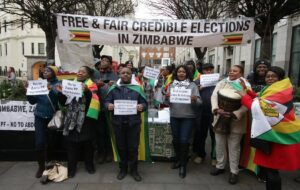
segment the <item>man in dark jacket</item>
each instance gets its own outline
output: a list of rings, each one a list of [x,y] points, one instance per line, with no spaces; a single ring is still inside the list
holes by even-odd
[[[199,86],[200,95],[203,102],[201,109],[200,114],[197,119],[198,120],[197,125],[197,127],[195,131],[195,134],[193,146],[194,151],[197,155],[194,159],[194,163],[198,164],[202,163],[206,155],[205,146],[205,144],[208,132],[209,129],[209,131],[211,139],[211,153],[212,165],[215,165],[216,160],[215,147],[215,136],[212,128],[213,116],[212,112],[211,111],[211,97],[215,87],[216,86],[204,87]],[[213,74],[214,72],[214,65],[210,63],[205,63],[207,64],[203,64],[202,69],[203,74]]]
[[[112,114],[112,123],[116,141],[117,148],[120,158],[120,171],[117,177],[121,181],[127,174],[128,164],[132,177],[137,181],[141,181],[142,179],[137,170],[138,162],[138,150],[140,133],[141,117],[141,113],[147,109],[147,103],[145,99],[139,86],[131,84],[132,73],[129,68],[123,68],[121,72],[121,79],[110,90],[107,96],[105,103],[105,107],[110,111],[115,111],[115,100],[123,100],[136,101],[137,103],[136,109],[137,109],[136,114],[124,115],[116,115],[116,113]]]
[[[112,160],[112,150],[110,140],[110,136],[107,123],[107,118],[106,120],[104,106],[102,106],[101,109],[96,130],[97,136],[96,140],[98,156],[98,163],[101,164],[105,162],[111,162]],[[107,94],[110,87],[113,84],[118,80],[118,75],[113,72],[112,71],[112,57],[108,55],[103,55],[102,54],[100,63],[97,66],[98,72],[99,70],[99,75],[96,81],[99,90],[98,91],[98,96],[100,97],[101,105],[103,105]]]

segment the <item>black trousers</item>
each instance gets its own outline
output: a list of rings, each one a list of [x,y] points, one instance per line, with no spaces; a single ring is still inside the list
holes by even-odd
[[[112,148],[110,138],[110,133],[108,128],[107,121],[105,115],[105,113],[100,113],[98,121],[98,126],[96,126],[96,141],[97,149],[98,153],[99,153],[105,157],[110,153],[112,157]]]
[[[114,125],[114,130],[116,139],[116,143],[120,158],[120,169],[122,170],[126,170],[127,172],[128,164],[131,171],[135,171],[137,170],[138,158],[138,149],[140,137],[140,124],[134,125],[130,125],[125,123],[121,125]]]
[[[93,143],[94,142],[91,140],[79,142],[68,141],[67,149],[68,159],[68,170],[71,171],[76,171],[77,163],[79,159],[80,153],[83,152],[83,157],[85,164],[86,168],[89,168],[94,167],[94,162],[93,164],[94,156],[94,150]]]
[[[210,136],[211,140],[211,159],[216,159],[215,146],[215,134],[214,134],[212,125],[213,119],[213,115],[211,114],[201,114],[201,116],[196,118],[196,126],[194,135],[193,148],[193,152],[197,154],[199,156],[203,158],[206,156],[205,145],[206,139],[209,131]]]
[[[260,167],[261,172],[265,175],[266,175],[266,190],[281,190],[281,178],[279,174],[279,171],[274,169],[262,167]]]

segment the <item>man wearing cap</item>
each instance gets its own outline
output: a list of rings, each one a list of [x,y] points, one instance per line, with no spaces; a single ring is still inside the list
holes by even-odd
[[[100,164],[111,161],[112,157],[110,138],[108,127],[105,116],[104,110],[104,106],[101,106],[101,110],[100,112],[97,130],[97,136],[98,136],[97,140],[98,162]],[[111,85],[115,83],[118,79],[118,75],[113,72],[112,71],[112,57],[108,55],[103,55],[102,54],[100,63],[98,66],[99,73],[99,77],[98,81],[96,81],[97,84],[99,89],[98,94],[101,100],[101,105],[104,105],[104,101]]]
[[[215,142],[215,137],[212,126],[213,119],[213,115],[211,111],[211,97],[215,87],[216,86],[204,87],[199,86],[199,90],[201,98],[202,98],[203,102],[200,113],[198,116],[197,121],[197,127],[195,131],[195,135],[194,139],[193,148],[194,152],[198,155],[194,158],[194,163],[198,164],[202,163],[206,156],[205,145],[206,140],[208,132],[209,129],[209,131],[211,139],[211,160],[212,158],[211,164],[214,165],[216,164]],[[202,65],[202,71],[204,75],[207,74],[213,74],[214,72],[214,65],[210,63],[207,63]]]

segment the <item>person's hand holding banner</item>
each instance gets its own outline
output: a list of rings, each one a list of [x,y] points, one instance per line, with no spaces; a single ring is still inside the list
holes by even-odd
[[[48,85],[48,84],[47,80],[30,80],[32,81],[28,81],[28,85],[26,95],[45,95],[49,94]]]

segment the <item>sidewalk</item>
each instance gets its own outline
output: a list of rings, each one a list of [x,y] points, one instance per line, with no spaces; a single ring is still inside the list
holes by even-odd
[[[78,167],[78,171],[75,178],[59,183],[49,183],[45,185],[40,184],[39,180],[34,177],[37,166],[36,162],[0,162],[0,190],[83,190],[265,190],[265,183],[259,183],[253,175],[245,171],[241,171],[239,177],[239,183],[235,185],[231,185],[227,182],[229,173],[226,169],[226,173],[218,176],[211,176],[209,173],[211,168],[207,160],[206,162],[200,165],[196,165],[191,162],[189,163],[187,177],[184,179],[179,178],[178,174],[178,170],[174,170],[170,169],[170,163],[165,162],[145,163],[140,163],[140,172],[143,179],[142,182],[135,182],[129,175],[121,181],[117,180],[116,177],[118,171],[118,167],[116,163],[110,163],[99,165],[97,165],[97,172],[93,175],[88,174],[84,169],[83,163],[79,163]],[[299,170],[298,172],[281,172],[283,186],[281,190],[295,190],[300,189],[300,184],[293,181],[293,178],[300,174]]]

